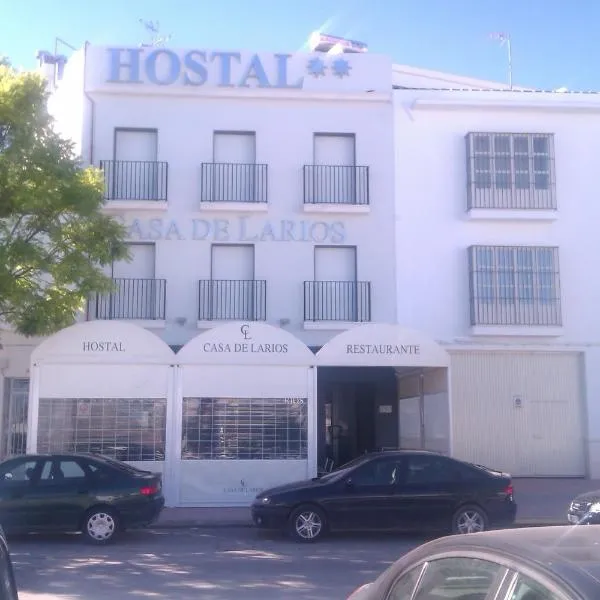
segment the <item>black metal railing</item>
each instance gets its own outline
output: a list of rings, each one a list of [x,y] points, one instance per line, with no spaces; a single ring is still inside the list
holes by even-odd
[[[304,281],[304,321],[334,321],[357,322],[371,322],[371,283],[363,281]]]
[[[221,280],[207,279],[199,281],[199,320],[203,321],[222,320],[237,320],[260,321],[266,320],[266,280]]]
[[[267,203],[268,191],[268,169],[266,164],[216,163],[201,163],[201,202]]]
[[[166,280],[150,278],[143,279],[125,278],[113,278],[115,290],[111,293],[94,294],[88,303],[88,319],[109,320],[125,319],[134,320],[164,320],[166,311]]]
[[[467,209],[550,210],[557,210],[554,143],[553,134],[471,132],[466,137],[467,165]]]
[[[104,171],[105,192],[104,196],[106,200],[134,200],[167,201],[168,193],[168,163],[152,161],[125,161],[105,160],[100,162],[100,168]]]
[[[304,165],[303,169],[304,199],[304,204],[326,204],[359,205],[364,206],[369,205],[369,167],[365,166]]]

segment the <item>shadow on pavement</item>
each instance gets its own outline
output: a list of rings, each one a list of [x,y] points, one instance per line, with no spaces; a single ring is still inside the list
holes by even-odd
[[[195,530],[150,530],[128,533],[116,543],[106,546],[92,546],[76,535],[50,536],[43,535],[11,537],[9,542],[18,581],[21,600],[96,600],[109,598],[120,600],[148,597],[158,600],[226,600],[242,596],[244,600],[294,598],[317,600],[344,598],[359,585],[371,580],[400,556],[425,540],[395,535],[336,535],[314,544],[298,543],[280,536],[265,536],[252,529],[232,531],[199,529]]]

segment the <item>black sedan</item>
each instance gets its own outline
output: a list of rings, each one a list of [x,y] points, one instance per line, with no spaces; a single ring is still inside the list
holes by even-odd
[[[390,567],[372,583],[365,584],[351,595],[349,600],[422,600],[429,599],[486,600],[598,600],[600,596],[600,546],[593,528],[574,528],[565,526],[515,529],[441,538],[423,545],[408,553]]]
[[[600,490],[596,490],[581,494],[574,498],[569,507],[567,515],[568,522],[572,524],[588,525],[595,524],[600,524]]]
[[[147,526],[157,519],[164,505],[161,474],[138,469],[126,464],[103,456],[79,454],[54,454],[50,455],[23,455],[0,463],[0,520],[7,534],[45,532],[83,532],[89,541],[102,544],[111,540],[124,529]]]
[[[365,455],[319,478],[285,485],[261,492],[254,501],[251,509],[254,522],[260,528],[288,530],[298,541],[315,541],[328,531],[347,531],[370,530],[438,531],[449,529],[457,533],[470,533],[512,524],[517,516],[510,475],[427,451],[392,451]]]

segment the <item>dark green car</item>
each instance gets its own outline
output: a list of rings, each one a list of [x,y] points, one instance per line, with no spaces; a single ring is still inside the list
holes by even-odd
[[[157,519],[164,505],[161,474],[138,469],[130,465],[99,455],[77,454],[54,454],[50,455],[26,455],[12,458],[0,463],[0,522],[7,534],[47,532],[82,532],[89,541],[100,544],[108,542],[125,529],[147,526]]]

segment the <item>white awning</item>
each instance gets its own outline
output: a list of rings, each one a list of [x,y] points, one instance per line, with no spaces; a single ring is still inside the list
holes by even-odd
[[[450,357],[444,348],[421,332],[392,324],[365,324],[345,331],[334,337],[321,348],[317,354],[317,366],[379,366],[402,367],[449,367]]]
[[[259,322],[234,322],[215,327],[198,335],[187,343],[177,354],[177,363],[181,365],[205,364],[220,365],[254,365],[269,366],[273,365],[310,366],[315,364],[315,355],[300,339],[283,329]]]

